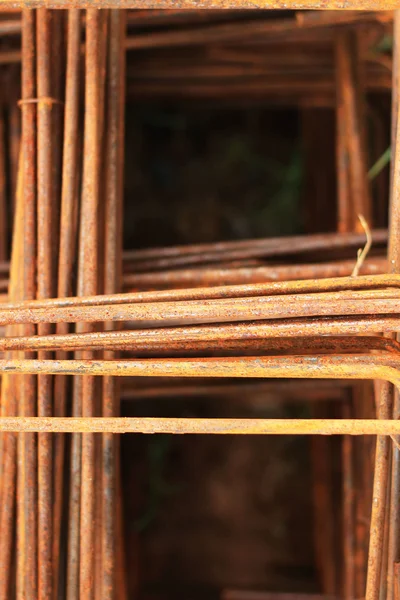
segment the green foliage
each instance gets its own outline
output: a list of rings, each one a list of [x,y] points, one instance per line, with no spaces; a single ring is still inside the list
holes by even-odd
[[[378,53],[388,53],[392,52],[393,48],[393,36],[388,34],[385,34],[378,43],[373,49],[373,52]]]
[[[371,181],[375,179],[391,161],[391,147],[389,147],[378,159],[371,168],[368,173],[368,176]]]

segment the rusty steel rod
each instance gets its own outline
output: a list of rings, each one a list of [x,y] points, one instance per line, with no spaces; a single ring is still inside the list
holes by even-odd
[[[125,262],[141,262],[151,260],[156,261],[171,258],[183,257],[187,255],[205,254],[218,260],[223,255],[227,260],[241,249],[248,251],[252,249],[256,252],[263,252],[263,256],[290,255],[325,250],[356,247],[365,244],[365,235],[358,233],[347,233],[343,234],[333,233],[324,234],[317,234],[270,238],[239,240],[206,244],[195,244],[179,246],[171,246],[164,248],[153,248],[128,251],[123,252]],[[370,232],[375,243],[382,244],[387,243],[387,231],[383,229],[377,229]]]
[[[151,376],[178,377],[229,377],[302,378],[373,379],[382,379],[398,385],[400,381],[400,358],[391,353],[382,352],[374,355],[363,354],[300,356],[243,357],[233,358],[170,359],[92,360],[71,360],[67,361],[47,360],[0,360],[0,372],[12,374],[61,374],[94,376],[98,375],[147,377]]]
[[[298,10],[302,9],[315,10],[319,9],[332,10],[395,10],[398,6],[397,0],[385,0],[384,4],[376,0],[348,0],[344,2],[340,0],[330,0],[321,4],[321,0],[278,0],[243,0],[236,2],[229,0],[213,0],[206,5],[208,9],[215,8],[222,9],[231,8],[235,9],[242,8],[266,8]],[[163,0],[156,4],[148,0],[144,3],[137,0],[102,0],[95,5],[97,9],[111,8],[126,9],[132,8],[145,9],[176,9],[177,5],[168,0]],[[82,8],[89,9],[93,7],[93,2],[89,0],[74,0],[74,2],[67,2],[67,0],[45,0],[34,0],[29,3],[29,8],[38,8],[42,6],[53,9],[66,8]],[[184,9],[199,8],[199,4],[194,4],[192,0],[181,0],[179,8]],[[2,0],[0,5],[1,9],[15,9],[16,3],[12,0]],[[27,4],[22,1],[19,5],[23,9]]]
[[[1,447],[0,457],[1,465],[0,494],[1,499],[0,516],[0,525],[2,533],[0,540],[0,600],[7,600],[10,596],[12,581],[11,573],[14,525],[14,518],[16,514],[17,466],[17,435],[0,437]],[[20,154],[15,218],[13,232],[13,240],[11,264],[11,277],[10,296],[16,298],[22,296],[20,273],[22,260],[23,206],[21,167],[21,154]],[[12,378],[4,376],[1,383],[1,416],[17,414],[19,387],[16,381]],[[7,332],[12,335],[15,328],[11,326]],[[23,564],[18,571],[23,574]],[[19,540],[19,548],[22,540]]]
[[[106,187],[107,193],[105,211],[105,251],[104,290],[105,294],[119,293],[122,270],[122,224],[123,202],[123,156],[125,89],[125,54],[126,16],[125,11],[112,10],[110,16],[109,77],[107,93],[108,111]],[[116,587],[116,563],[117,543],[117,510],[119,482],[118,478],[119,442],[113,434],[105,433],[102,439],[103,467],[103,494],[102,505],[103,509],[102,520],[103,528],[102,551],[102,600],[114,600]],[[120,411],[119,383],[114,377],[104,377],[103,382],[103,416],[107,417],[118,416]],[[113,359],[113,353],[106,353],[104,358]],[[105,327],[113,329],[113,323]]]
[[[296,265],[260,266],[243,266],[237,265],[233,266],[228,263],[223,266],[216,265],[212,268],[198,267],[190,269],[179,269],[168,271],[158,271],[147,273],[125,273],[123,277],[123,289],[128,290],[171,290],[183,288],[195,288],[207,286],[218,286],[253,284],[280,281],[286,281],[346,277],[350,276],[354,268],[354,260],[339,261]],[[384,274],[387,270],[387,259],[383,257],[369,258],[362,264],[360,272],[363,276],[379,274]],[[6,291],[8,287],[8,280],[0,278],[0,291]],[[4,296],[0,296],[0,300],[4,303]]]
[[[339,233],[348,233],[352,228],[349,176],[348,171],[348,150],[346,131],[346,119],[344,103],[344,86],[345,84],[343,71],[345,67],[345,49],[343,43],[343,35],[338,31],[335,41],[336,90],[336,151],[337,171],[338,193],[338,218],[337,229]]]
[[[389,436],[400,434],[400,422],[395,420],[357,419],[242,419],[223,419],[215,418],[211,419],[189,418],[137,418],[115,417],[110,418],[100,417],[87,418],[31,417],[2,417],[0,421],[0,430],[10,432],[60,432],[101,433],[108,432],[115,433],[174,434],[257,435],[379,435]]]
[[[347,337],[334,335],[319,337],[308,336],[296,337],[278,337],[266,338],[261,324],[254,327],[250,324],[230,328],[226,331],[222,328],[212,330],[216,333],[207,332],[207,339],[202,338],[190,340],[190,329],[183,333],[186,337],[171,328],[171,337],[166,339],[162,330],[140,330],[112,332],[108,331],[83,334],[75,334],[25,337],[16,337],[0,338],[0,352],[44,350],[53,351],[63,349],[65,354],[69,351],[73,351],[92,348],[98,350],[126,350],[138,355],[142,352],[163,351],[167,353],[179,350],[180,341],[182,352],[214,350],[239,352],[243,350],[254,350],[258,352],[282,352],[295,353],[305,349],[317,352],[330,352],[339,348],[347,352],[359,352],[377,350],[392,352],[400,352],[400,343],[394,340],[377,336]],[[157,332],[157,338],[151,335]],[[174,334],[179,336],[176,341]],[[108,358],[113,358],[112,354]]]
[[[298,319],[288,319],[231,324],[227,324],[149,329],[145,330],[96,332],[85,334],[71,334],[64,336],[3,338],[3,349],[17,350],[26,347],[38,349],[56,349],[62,346],[70,350],[84,347],[113,350],[128,350],[140,353],[150,353],[156,351],[190,351],[197,347],[205,349],[207,342],[212,343],[215,349],[229,348],[231,344],[249,343],[250,348],[253,342],[264,343],[265,348],[289,348],[290,342],[281,341],[275,342],[276,338],[286,338],[291,339],[301,336],[305,337],[334,335],[357,335],[362,328],[363,335],[394,331],[400,327],[400,319],[396,317],[384,317],[350,317]],[[335,341],[329,342],[329,338],[319,342],[321,348],[329,348]],[[388,348],[391,342],[380,342]],[[342,346],[346,347],[345,339]]]
[[[14,234],[13,258],[19,255],[22,290],[17,289],[15,260],[10,277],[9,295],[0,306],[1,395],[0,414],[0,572],[0,600],[14,595],[14,561],[17,599],[111,600],[128,597],[123,577],[122,491],[117,433],[141,433],[343,435],[341,462],[343,469],[340,507],[336,508],[329,479],[335,468],[332,451],[319,454],[324,476],[313,481],[332,500],[316,511],[316,535],[321,539],[321,593],[361,597],[367,572],[366,600],[395,600],[398,581],[398,450],[389,437],[400,434],[398,395],[392,411],[392,386],[400,386],[399,310],[397,171],[397,119],[392,126],[394,159],[389,236],[384,229],[374,229],[367,170],[363,91],[389,90],[392,65],[389,53],[374,54],[371,49],[389,29],[393,15],[353,12],[300,14],[276,20],[260,15],[225,17],[202,13],[187,20],[181,10],[193,1],[185,0],[169,30],[159,11],[143,10],[128,16],[130,34],[126,36],[126,0],[110,12],[97,9],[114,6],[111,0],[69,3],[67,57],[63,57],[63,14],[52,14],[51,6],[66,7],[64,0],[41,6],[42,0],[33,0],[36,11],[24,8],[21,21],[22,53],[16,36],[0,55],[0,63],[22,58],[22,201],[16,204],[22,251]],[[122,251],[125,82],[137,100],[163,98],[250,102],[267,99],[281,104],[290,93],[301,106],[333,106],[336,92],[337,127],[338,233]],[[329,379],[334,392],[304,392],[305,403],[318,399],[318,415],[334,413],[344,419],[254,419],[120,418],[120,383],[124,383],[123,397],[145,400],[185,395],[213,400],[225,386],[224,398],[250,395],[246,378],[284,380]],[[351,276],[366,234],[356,233],[358,213],[364,214],[372,231],[373,250],[361,269],[368,275]],[[373,489],[371,440],[354,440],[351,435],[377,435]],[[370,492],[373,491],[368,570],[365,565]],[[8,265],[2,256],[0,290],[7,290]],[[382,390],[375,413],[370,383],[371,379]],[[277,382],[275,396],[288,399],[285,381]],[[16,551],[12,553],[15,501],[17,506]],[[321,518],[329,519],[328,534],[317,529]],[[126,49],[132,50],[132,69],[125,70]],[[283,7],[281,0],[265,0],[264,7]],[[227,7],[232,0],[214,0],[212,6]],[[5,33],[19,33],[13,18]],[[84,88],[80,86],[82,57],[85,61]],[[358,8],[371,7],[377,0],[364,0]],[[380,227],[386,219],[382,208],[377,213]],[[61,104],[65,62],[65,106]],[[373,191],[380,203],[384,185]],[[308,7],[318,8],[318,0],[305,0]],[[2,137],[16,128],[7,122]],[[5,65],[2,82],[11,80]],[[394,116],[398,91],[394,84]],[[389,260],[382,254],[387,241]],[[256,407],[251,397],[246,410]],[[335,557],[339,542],[343,555]],[[328,8],[344,4],[333,0]],[[59,118],[64,109],[64,128]]]
[[[30,309],[0,310],[0,325],[10,324],[76,322],[129,321],[151,327],[159,325],[208,323],[278,319],[308,317],[372,315],[376,318],[383,315],[397,315],[399,310],[398,304],[399,290],[389,289],[347,291],[284,295],[284,305],[280,296],[258,296],[252,297],[179,302],[167,302],[71,307],[63,307]]]
[[[68,13],[67,54],[64,123],[64,139],[62,173],[60,228],[60,237],[57,296],[61,298],[71,295],[71,275],[75,254],[75,243],[77,224],[78,164],[79,87],[80,79],[80,51],[81,15],[79,9],[70,9]],[[55,472],[54,493],[53,528],[53,544],[54,596],[57,597],[59,581],[61,534],[64,494],[65,436],[60,435],[55,438],[54,459]],[[54,385],[54,412],[57,417],[66,416],[67,394],[67,377],[56,377]],[[69,328],[68,324],[58,323],[56,330],[57,334],[68,334]],[[61,349],[57,354],[57,359],[67,359],[67,354]]]
[[[100,105],[101,85],[100,63],[99,59],[101,23],[99,10],[90,7],[86,14],[86,47],[85,114],[83,161],[83,174],[80,225],[78,281],[78,295],[95,294],[97,290],[98,268],[98,219],[100,172],[100,126],[102,105]],[[94,600],[95,530],[95,450],[94,437],[90,432],[82,436],[80,523],[80,548],[79,599]],[[81,395],[81,410],[84,417],[94,416],[94,381],[91,376],[82,380]],[[90,330],[90,325],[83,325],[83,330]],[[84,358],[90,358],[90,353],[84,353]]]
[[[135,263],[142,264],[146,261],[155,266],[164,264],[159,262],[168,259],[190,259],[196,256],[208,255],[213,261],[230,261],[236,255],[243,259],[243,255],[239,255],[240,250],[249,253],[249,257],[261,256],[266,258],[323,251],[333,251],[341,249],[348,251],[357,248],[365,243],[365,235],[358,233],[328,233],[324,234],[313,234],[309,236],[291,236],[275,238],[247,239],[243,240],[179,246],[171,246],[164,248],[153,248],[123,252],[125,268],[135,271]],[[375,244],[382,246],[387,243],[387,231],[383,229],[376,229],[371,231],[371,236]],[[10,265],[6,262],[0,262],[0,273],[7,273]],[[250,255],[251,251],[255,251],[255,255]]]
[[[24,214],[24,246],[23,267],[24,297],[29,300],[35,298],[36,290],[36,182],[36,104],[31,102],[36,96],[35,73],[35,56],[36,52],[35,35],[35,14],[31,9],[25,9],[22,14],[23,23],[22,28],[22,142],[23,164]],[[18,586],[25,586],[17,592],[29,600],[36,600],[38,587],[37,576],[37,467],[36,436],[31,434],[22,438],[20,446],[22,471],[19,479],[22,489],[18,489],[18,502],[23,503],[18,512],[19,523],[18,528],[18,535],[21,540],[19,551],[21,558],[18,562]],[[36,383],[34,377],[24,377],[21,383],[21,399],[20,414],[33,417],[36,413]],[[34,328],[28,324],[24,330],[27,335],[34,333]]]
[[[265,296],[257,296],[209,299],[201,301],[197,300],[186,301],[125,304],[69,306],[48,305],[48,307],[7,309],[0,310],[0,325],[75,322],[128,321],[151,324],[177,322],[181,323],[242,321],[307,317],[336,315],[340,316],[351,315],[396,315],[398,311],[397,301],[400,291],[395,288],[363,290],[365,291],[343,289],[337,292],[308,293]]]
[[[51,98],[52,91],[51,80],[51,44],[52,14],[47,8],[40,8],[37,14],[37,89],[38,96],[37,113],[37,245],[38,254],[37,269],[37,299],[54,297],[53,280],[53,265],[54,213],[55,203],[53,181],[53,166],[52,119],[53,110]],[[51,436],[39,433],[38,441],[38,600],[45,600],[53,596],[52,546],[52,518],[53,496],[52,492],[53,462],[53,452]],[[38,379],[38,416],[51,417],[53,404],[52,389],[52,376],[40,375]],[[38,328],[39,335],[51,334],[51,325],[42,323]],[[51,353],[40,352],[37,358],[45,360],[52,357]]]
[[[362,245],[365,240],[360,234],[344,235],[340,237],[336,234],[327,234],[323,236],[319,235],[311,236],[295,236],[287,239],[287,245],[284,237],[279,244],[277,238],[262,240],[245,240],[238,242],[219,243],[212,245],[187,246],[166,248],[160,256],[152,255],[152,251],[136,251],[129,253],[125,252],[125,262],[136,272],[200,264],[204,264],[217,262],[221,263],[246,258],[264,258],[298,254],[343,248]],[[375,243],[382,243],[385,237],[384,230],[378,230],[371,234]]]
[[[229,286],[206,287],[202,288],[124,293],[120,294],[48,299],[37,301],[8,302],[0,305],[0,315],[7,315],[6,311],[17,311],[21,309],[43,309],[103,306],[108,305],[112,306],[122,304],[139,304],[157,302],[168,302],[188,300],[202,300],[243,298],[259,296],[272,296],[288,294],[318,293],[365,290],[395,289],[400,287],[400,278],[396,275],[375,275],[368,276],[328,278],[320,281],[310,280],[289,281],[254,284],[245,284]]]
[[[400,116],[399,95],[400,91],[398,79],[398,73],[393,72],[392,138],[393,164],[391,175],[391,186],[390,201],[388,259],[388,272],[393,273],[400,273],[400,244],[399,240],[400,228],[400,182],[399,175],[400,155],[399,122]],[[400,550],[399,534],[400,530],[400,519],[399,515],[400,503],[398,496],[400,492],[400,451],[393,443],[389,507],[389,523],[387,589],[387,600],[394,600],[394,591],[396,586],[395,563],[399,562]],[[396,37],[394,51],[394,60],[397,70],[399,67],[399,60],[400,42],[398,38],[400,14],[396,10],[395,21],[395,29]],[[390,389],[391,396],[390,400],[393,405],[393,418],[398,419],[400,415],[400,399],[397,390]]]

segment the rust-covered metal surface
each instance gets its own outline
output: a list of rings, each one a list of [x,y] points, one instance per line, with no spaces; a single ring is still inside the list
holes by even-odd
[[[12,9],[28,7],[35,8],[41,7],[54,8],[110,8],[127,9],[132,8],[145,9],[196,9],[207,8],[225,9],[248,8],[291,10],[303,9],[322,10],[395,10],[398,6],[397,0],[387,0],[383,3],[378,0],[327,0],[264,0],[255,2],[226,0],[212,0],[212,2],[196,3],[189,0],[181,0],[177,2],[171,2],[164,0],[156,3],[150,0],[135,1],[129,0],[121,0],[114,2],[103,0],[96,0],[96,2],[83,1],[70,3],[65,0],[31,0],[27,3],[8,0],[2,0],[1,5],[4,9]]]
[[[152,568],[140,566],[140,535],[132,534],[124,507],[127,484],[122,477],[119,434],[312,436],[307,490],[311,504],[315,569],[315,594],[289,596],[271,591],[218,590],[223,598],[330,599],[396,600],[400,588],[399,473],[400,300],[398,39],[400,5],[393,1],[247,2],[175,3],[168,12],[169,2],[53,2],[31,1],[27,3],[0,2],[0,77],[5,90],[0,113],[0,218],[1,244],[0,365],[0,599],[115,600],[141,597],[141,581]],[[142,102],[219,103],[252,108],[252,102],[300,111],[308,174],[303,203],[321,208],[304,223],[309,235],[196,243],[123,249],[123,228],[127,210],[146,202],[146,197],[124,197],[126,99],[132,111]],[[369,167],[368,124],[373,123],[374,148],[382,148],[386,136],[392,139],[391,183],[376,183]],[[331,199],[314,170],[334,156],[335,200],[329,234],[320,220]],[[329,153],[313,126],[313,110],[335,111],[334,136]],[[283,404],[291,396],[304,412],[271,419],[266,406],[275,399]],[[225,402],[240,397],[248,414],[210,413],[208,402]],[[177,410],[164,400],[173,397],[198,402],[196,409]],[[151,484],[158,494],[164,485],[142,460]],[[390,135],[384,127],[390,91],[393,105]],[[247,8],[293,10],[298,12],[243,11]],[[314,167],[312,151],[317,148],[319,162]]]

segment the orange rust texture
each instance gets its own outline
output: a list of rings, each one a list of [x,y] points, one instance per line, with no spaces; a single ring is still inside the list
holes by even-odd
[[[271,419],[204,419],[182,418],[131,418],[121,417],[107,418],[103,417],[85,418],[69,418],[5,417],[0,422],[2,431],[45,432],[87,432],[140,433],[153,434],[158,433],[181,434],[280,435],[352,435],[356,436],[371,435],[398,435],[400,431],[400,422],[392,420],[357,419],[353,420],[341,419],[337,420],[321,419]]]
[[[124,0],[112,1],[108,0],[84,1],[66,2],[66,0],[30,0],[29,7],[36,8],[43,6],[49,8],[111,8],[126,9],[131,8],[150,9],[155,8],[160,9],[179,8],[184,9],[197,8],[216,8],[221,9],[232,8],[262,8],[298,10],[302,9],[315,10],[394,10],[400,7],[397,0],[385,0],[384,2],[377,0],[273,0],[250,1],[214,0],[201,4],[188,0],[181,0],[173,3],[167,0],[155,3],[150,0],[140,2],[133,0]],[[4,9],[14,8],[18,7],[23,8],[28,5],[24,2],[13,2],[9,0],[2,0],[0,6]]]
[[[10,597],[15,497],[17,518],[16,597],[45,600],[57,597],[62,579],[62,518],[68,511],[68,549],[65,579],[67,600],[125,599],[122,506],[117,433],[342,435],[342,507],[333,506],[330,483],[332,446],[329,439],[317,439],[314,447],[316,535],[323,593],[351,599],[364,595],[373,452],[369,440],[355,440],[351,436],[377,436],[366,599],[377,600],[387,580],[387,600],[397,598],[399,465],[398,449],[388,437],[400,434],[399,403],[390,386],[400,386],[399,340],[382,337],[400,328],[398,144],[397,107],[393,127],[394,159],[390,229],[374,229],[367,167],[364,104],[366,91],[390,90],[390,60],[378,65],[360,43],[359,25],[374,25],[373,38],[392,21],[392,13],[298,13],[295,18],[224,24],[155,30],[149,35],[125,35],[125,24],[135,25],[135,15],[98,8],[135,8],[135,2],[44,2],[32,0],[19,19],[0,24],[4,36],[22,35],[22,52],[4,50],[0,63],[22,62],[21,194],[18,199],[8,298],[0,306],[0,323],[7,333],[0,340],[2,382],[0,456],[1,487],[0,600]],[[121,255],[124,103],[126,89],[141,98],[230,99],[256,98],[286,104],[285,94],[310,117],[314,106],[337,106],[338,233],[129,251]],[[370,385],[364,385],[340,400],[341,419],[325,418],[325,408],[314,409],[319,419],[273,419],[119,418],[119,377],[147,378],[147,393],[160,393],[153,381],[171,379],[198,391],[192,378],[376,380],[376,417]],[[326,33],[330,38],[331,61],[323,64],[324,75],[305,74],[306,65],[292,77],[277,73],[273,58],[261,65],[218,64],[222,56],[231,60],[235,50],[217,46],[259,36],[279,54],[284,46],[304,40],[318,53],[315,37]],[[400,7],[396,2],[361,1],[244,2],[233,7],[389,10]],[[357,217],[361,213],[371,226],[376,252],[363,266],[366,276],[350,277],[358,248],[365,243]],[[125,72],[125,51],[140,54],[151,48],[163,48],[170,63],[138,62],[133,76]],[[203,64],[196,64],[179,49],[200,45],[212,49]],[[72,432],[68,485],[65,477],[66,437],[48,434]],[[0,247],[2,289],[7,290],[8,265],[5,247]],[[66,49],[62,41],[63,16],[48,9],[68,7]],[[335,556],[336,528],[342,518],[342,561]],[[5,151],[0,143],[0,189],[6,189],[3,176]],[[233,8],[231,0],[213,0],[204,7]],[[73,376],[72,417],[68,416],[69,377]],[[143,23],[158,16],[144,10],[136,16]],[[158,18],[193,18],[178,11]],[[66,53],[65,91],[61,79],[64,49]],[[182,0],[174,9],[193,7],[191,0]],[[73,269],[77,263],[77,290],[73,289]],[[64,139],[59,115],[64,102]],[[21,272],[22,290],[16,281],[17,266]],[[58,49],[52,65],[52,41]],[[79,85],[84,64],[84,89]],[[388,240],[389,260],[383,251]],[[156,8],[171,6],[163,0]],[[293,60],[293,47],[285,59]]]

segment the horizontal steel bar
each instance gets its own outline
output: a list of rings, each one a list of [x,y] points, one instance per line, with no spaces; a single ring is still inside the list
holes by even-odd
[[[373,10],[377,11],[388,10],[394,10],[400,7],[400,0],[252,0],[212,0],[199,2],[197,0],[89,0],[1,0],[0,9],[31,8],[44,7],[54,9],[83,8],[156,9],[196,9],[227,8],[232,9],[247,8],[276,9],[297,10],[301,9],[316,10]]]
[[[171,357],[173,352],[203,351],[210,350],[228,350],[236,352],[254,350],[257,355],[265,353],[287,352],[293,354],[305,353],[311,351],[315,354],[334,351],[344,353],[353,352],[358,354],[373,350],[383,350],[393,352],[400,352],[400,343],[394,340],[376,336],[357,336],[353,337],[333,336],[283,337],[267,339],[261,327],[256,331],[246,328],[251,334],[251,340],[245,337],[246,327],[242,331],[242,337],[233,337],[223,340],[210,337],[205,340],[198,340],[190,345],[184,341],[180,347],[167,340],[162,345],[162,340],[150,350],[151,345],[140,347],[139,330],[95,332],[90,333],[57,335],[42,335],[27,337],[0,337],[0,351],[33,350],[84,350],[89,348],[132,351],[136,356],[153,351],[162,351],[167,357]],[[165,330],[161,330],[162,336]]]
[[[354,277],[349,276],[329,278],[317,281],[313,279],[258,283],[239,284],[209,287],[205,287],[124,293],[120,294],[46,299],[40,300],[13,302],[7,302],[0,304],[0,312],[21,309],[29,309],[36,310],[41,308],[86,307],[126,304],[140,304],[156,302],[169,302],[210,299],[224,299],[274,295],[316,293],[393,288],[400,288],[400,275],[377,274]]]
[[[375,290],[342,290],[338,292],[326,292],[306,294],[286,294],[284,298],[277,295],[269,296],[255,296],[243,298],[222,298],[182,302],[167,302],[100,305],[96,306],[50,307],[9,309],[0,310],[0,325],[31,323],[37,323],[123,321],[132,321],[144,327],[159,325],[209,323],[278,319],[291,317],[336,316],[371,314],[375,316],[399,313],[398,301],[400,289],[377,289]]]
[[[224,434],[247,435],[400,435],[400,420],[380,420],[348,419],[344,420],[326,419],[236,419],[164,418],[131,418],[119,417],[109,418],[95,417],[89,418],[71,417],[67,418],[55,417],[0,417],[0,431],[15,432],[94,432],[160,434]]]
[[[368,354],[352,355],[343,354],[312,356],[289,356],[183,359],[95,360],[0,360],[0,373],[19,374],[55,374],[73,375],[159,377],[211,377],[250,378],[349,379],[360,379],[367,380],[380,379],[389,381],[395,385],[400,386],[400,357],[395,353],[382,352],[372,355]]]

